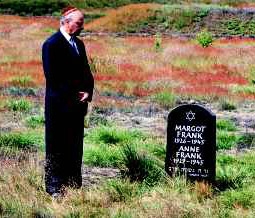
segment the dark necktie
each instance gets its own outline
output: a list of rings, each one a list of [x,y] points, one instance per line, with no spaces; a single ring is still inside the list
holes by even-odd
[[[77,54],[79,54],[79,52],[75,41],[74,37],[71,37],[70,39],[70,43],[72,47],[73,47]]]

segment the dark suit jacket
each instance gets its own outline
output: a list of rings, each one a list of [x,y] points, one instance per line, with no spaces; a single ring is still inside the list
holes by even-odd
[[[77,47],[79,51],[79,56],[75,51],[69,43],[64,37],[60,31],[58,31],[45,41],[42,52],[43,66],[46,79],[46,111],[48,106],[48,102],[51,106],[57,106],[61,110],[67,110],[72,109],[72,107],[80,104],[78,100],[78,91],[84,91],[89,93],[88,101],[91,101],[93,92],[94,82],[93,77],[91,73],[86,54],[84,45],[82,41],[77,38],[76,43]]]

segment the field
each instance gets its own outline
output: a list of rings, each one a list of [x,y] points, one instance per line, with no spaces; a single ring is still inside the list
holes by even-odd
[[[0,15],[0,204],[0,217],[117,217],[121,218],[134,217],[255,217],[255,153],[254,149],[255,113],[255,64],[254,60],[255,48],[255,39],[235,37],[229,38],[215,38],[208,47],[202,47],[195,38],[173,37],[157,34],[149,36],[140,35],[116,37],[106,34],[85,34],[82,38],[86,46],[90,64],[96,83],[93,101],[90,106],[90,111],[85,121],[84,156],[84,187],[80,190],[66,190],[66,197],[54,201],[45,193],[43,172],[44,156],[44,88],[45,82],[41,62],[41,47],[44,40],[58,28],[58,19],[51,17],[25,17],[6,15]],[[217,167],[216,182],[213,186],[203,183],[191,183],[180,177],[170,178],[164,173],[167,115],[171,109],[183,103],[199,103],[212,110],[217,116]]]

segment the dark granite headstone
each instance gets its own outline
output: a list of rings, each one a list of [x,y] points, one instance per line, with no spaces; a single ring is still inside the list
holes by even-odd
[[[216,116],[210,111],[200,105],[192,104],[188,104],[186,105],[182,105],[177,107],[171,111],[168,117],[167,138],[167,149],[165,167],[167,173],[172,176],[177,175],[184,175],[192,181],[205,181],[212,182],[215,180],[216,154]]]

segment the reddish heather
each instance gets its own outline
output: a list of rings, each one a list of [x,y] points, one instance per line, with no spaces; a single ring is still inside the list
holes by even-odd
[[[41,62],[36,60],[31,60],[33,61],[23,62],[15,62],[4,63],[0,64],[0,85],[8,85],[11,78],[13,77],[22,76],[26,76],[29,74],[32,78],[33,82],[29,85],[34,86],[40,86],[44,85],[44,74],[43,74]]]
[[[120,71],[125,72],[138,73],[142,71],[142,68],[140,66],[130,63],[121,63],[120,65],[119,63],[119,67],[118,65]]]
[[[134,96],[142,97],[147,96],[149,96],[157,93],[161,91],[162,89],[161,87],[155,88],[145,88],[137,86],[133,89],[133,91],[132,92]]]
[[[0,18],[0,23],[2,24],[0,27],[6,25],[17,25],[15,24],[22,25],[30,25],[34,23],[39,23],[44,25],[45,26],[53,28],[58,28],[59,24],[59,23],[58,19],[51,17],[24,17],[12,15],[1,15]]]
[[[142,37],[133,36],[129,37],[126,37],[125,40],[126,43],[134,45],[139,45],[139,46],[144,44],[147,45],[153,45],[155,40],[155,38],[153,37]]]
[[[199,84],[198,82],[198,85],[190,86],[186,86],[175,88],[174,89],[174,90],[176,93],[192,95],[204,95],[225,96],[229,94],[229,93],[227,89],[222,87],[210,85],[204,84]]]
[[[206,56],[216,56],[223,53],[225,51],[221,48],[215,47],[210,46],[206,48],[204,48],[199,45],[194,45],[192,49],[195,53],[196,52],[197,55]]]
[[[243,85],[248,83],[246,79],[233,73],[229,71],[227,67],[223,65],[214,65],[212,71],[213,72],[199,72],[193,73],[195,72],[190,72],[184,69],[174,69],[171,71],[173,80],[180,80],[186,83],[195,85],[198,84],[208,84],[206,85],[213,84],[236,84]]]
[[[41,66],[41,61],[33,60],[26,62],[17,62],[17,61],[5,63],[1,63],[0,66],[2,67],[6,66],[10,67],[11,65],[11,67],[24,68],[28,68],[37,66]]]
[[[147,76],[141,72],[142,73],[134,73],[134,74],[131,72],[121,72],[123,73],[112,75],[107,75],[98,73],[95,75],[95,79],[98,81],[117,81],[122,82],[128,81],[139,82],[143,82],[147,81]]]
[[[117,98],[111,97],[99,96],[95,96],[94,103],[93,101],[94,105],[94,106],[103,107],[101,108],[106,107],[120,108],[124,108],[126,109],[132,106],[133,103],[127,100],[115,99]]]
[[[95,61],[96,73],[95,71],[96,88],[99,93],[106,91],[120,93],[127,95],[133,95],[141,97],[155,94],[165,89],[172,88],[177,94],[182,93],[195,95],[228,96],[231,94],[228,90],[231,84],[240,85],[246,85],[253,69],[254,62],[253,57],[255,53],[255,39],[246,39],[236,38],[215,40],[212,46],[203,48],[189,39],[161,37],[161,51],[156,51],[154,46],[155,40],[155,36],[147,37],[136,37],[114,38],[107,36],[88,36],[83,39],[86,46],[88,57],[92,57],[91,61]],[[58,19],[37,17],[0,16],[0,33],[3,37],[0,38],[0,53],[5,55],[0,57],[0,86],[8,85],[8,81],[13,77],[25,76],[29,75],[32,78],[33,86],[41,86],[45,83],[41,63],[41,44],[51,32],[45,31],[49,28],[58,28],[59,24]],[[139,17],[135,17],[131,13],[135,6],[121,8],[129,14],[126,18],[118,17],[118,22],[126,22],[146,17],[155,7],[155,5],[145,4],[147,5],[138,5],[147,13],[139,14]],[[113,106],[125,107],[130,104],[120,98],[106,97],[95,98],[96,104],[109,104]],[[107,17],[100,19],[100,28],[105,23],[109,24],[112,28],[117,28],[118,23],[112,23],[111,24]],[[118,9],[111,12],[109,16],[114,16],[119,15]],[[240,95],[238,96],[254,99],[254,95]]]
[[[248,94],[239,93],[238,96],[241,100],[246,99],[254,100],[255,98],[255,94],[250,94],[246,93]]]
[[[107,53],[107,49],[103,43],[96,41],[94,41],[90,40],[92,41],[83,40],[86,46],[87,55],[88,53],[91,56],[96,56],[103,55]]]
[[[133,63],[120,63],[118,66],[118,71],[117,73],[112,75],[101,73],[97,73],[95,76],[96,80],[100,81],[104,80],[105,81],[111,81],[109,80],[118,81],[127,81],[140,82],[144,82],[148,80],[148,76],[147,74],[140,66],[132,64]]]
[[[255,3],[241,3],[239,4],[235,7],[244,9],[251,8],[255,8]]]
[[[17,75],[16,74],[16,73],[6,71],[2,71],[0,66],[0,86],[5,86],[10,78]]]
[[[170,80],[173,78],[173,68],[167,67],[163,67],[165,68],[159,68],[158,70],[148,73],[148,79],[149,81],[153,81],[165,79]]]
[[[253,38],[243,38],[237,37],[233,37],[231,38],[223,38],[216,41],[216,44],[236,44],[251,43],[255,43],[255,39]]]

